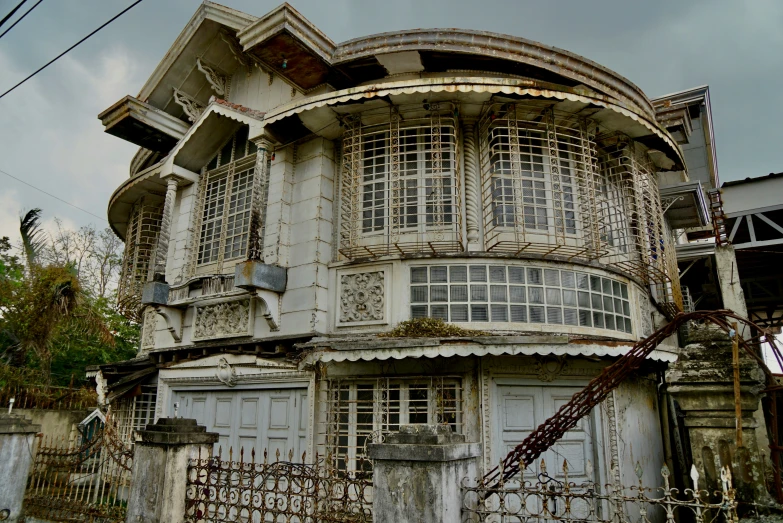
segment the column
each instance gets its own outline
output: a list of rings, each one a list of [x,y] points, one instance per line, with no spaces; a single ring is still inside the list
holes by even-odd
[[[483,250],[479,242],[479,218],[480,214],[479,207],[480,198],[478,189],[479,185],[479,174],[477,154],[477,146],[474,121],[463,122],[462,133],[463,141],[465,180],[466,221],[467,237],[467,251],[474,251]]]
[[[171,229],[173,209],[178,189],[179,179],[173,175],[166,178],[167,183],[167,187],[161,221],[161,226],[156,247],[154,265],[153,281],[166,281],[166,265],[171,234]]]
[[[14,523],[21,520],[23,501],[29,473],[32,463],[33,456],[32,452],[35,435],[40,431],[40,425],[34,425],[25,418],[8,414],[0,414],[0,463],[4,472],[0,475],[0,519]]]
[[[207,432],[204,426],[197,425],[196,419],[172,418],[160,418],[156,424],[148,424],[145,430],[139,432],[141,440],[135,443],[131,488],[127,504],[126,522],[131,523],[141,522],[148,523],[183,523],[186,509],[186,493],[188,465],[191,459],[211,457],[213,444],[218,441],[219,434]]]
[[[465,443],[465,435],[452,434],[450,426],[438,425],[402,425],[399,432],[388,436],[385,443],[368,445],[368,455],[374,462],[373,481],[373,521],[403,523],[460,523],[462,506],[461,487],[463,478],[475,479],[481,448],[479,443]]]
[[[270,141],[264,137],[253,140],[257,147],[257,152],[252,190],[251,217],[247,259],[254,261],[263,261],[263,227],[264,213],[267,202],[267,196],[268,174],[267,169],[269,153],[272,146]]]

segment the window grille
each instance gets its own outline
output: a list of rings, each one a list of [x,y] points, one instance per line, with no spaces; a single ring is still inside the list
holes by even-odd
[[[434,317],[450,322],[487,322],[567,325],[598,328],[632,333],[630,302],[627,283],[582,272],[539,267],[494,265],[443,265],[439,266],[415,266],[410,269],[411,284],[410,288],[411,318]]]
[[[457,377],[438,377],[408,378],[382,378],[367,380],[326,380],[321,383],[319,399],[321,418],[318,425],[320,452],[334,456],[341,470],[355,470],[357,459],[365,457],[366,444],[376,435],[397,431],[401,424],[449,424],[454,432],[462,433],[462,391],[461,380]]]
[[[157,402],[157,384],[139,385],[139,393],[135,395],[127,395],[115,401],[111,406],[111,415],[117,426],[117,434],[124,443],[129,444],[135,441],[135,431],[143,429],[149,424],[154,423],[156,400]]]
[[[585,122],[558,118],[552,110],[544,106],[516,104],[495,104],[487,108],[479,124],[484,216],[487,251],[518,253],[525,251],[540,254],[560,254],[593,259],[600,256],[599,246],[589,234],[583,234],[582,228],[592,225],[589,207],[595,205],[595,190],[597,178],[591,158],[594,142]]]
[[[456,122],[451,115],[443,114],[444,109],[433,104],[427,108],[393,108],[380,118],[378,112],[370,112],[348,119],[343,139],[343,168],[341,174],[341,211],[340,254],[348,259],[397,253],[402,254],[421,252],[458,252],[462,250]]]
[[[266,180],[256,180],[264,173],[257,173],[256,162],[257,147],[253,142],[248,140],[248,126],[243,126],[239,130],[210,161],[203,171],[199,185],[197,201],[197,220],[194,228],[197,232],[197,246],[194,250],[197,266],[205,266],[216,264],[220,273],[224,261],[240,258],[247,255],[250,235],[252,199],[255,184],[266,184]]]
[[[125,237],[125,246],[118,289],[118,306],[121,313],[126,316],[137,321],[141,320],[141,293],[144,283],[148,280],[150,264],[153,257],[153,253],[161,227],[162,203],[158,197],[146,196],[139,199],[131,210]]]

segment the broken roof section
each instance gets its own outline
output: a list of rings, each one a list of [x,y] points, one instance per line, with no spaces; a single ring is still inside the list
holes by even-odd
[[[455,29],[421,29],[372,35],[336,44],[286,2],[260,19],[211,2],[203,2],[137,96],[139,101],[191,125],[212,95],[223,96],[220,90],[227,90],[231,75],[240,68],[258,68],[287,82],[300,92],[309,92],[317,88],[319,93],[350,90],[394,77],[424,78],[452,73],[473,77],[479,72],[522,82],[527,87],[549,90],[601,100],[635,115],[654,131],[649,133],[650,148],[663,150],[677,168],[681,164],[679,149],[672,139],[661,139],[661,134],[667,134],[657,122],[654,106],[638,87],[622,76],[588,59],[567,51],[518,37],[482,31]],[[124,126],[138,130],[121,137],[142,145],[148,124],[128,113],[134,124]]]

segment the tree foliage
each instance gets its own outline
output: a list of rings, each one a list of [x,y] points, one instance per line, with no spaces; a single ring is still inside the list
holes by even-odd
[[[73,232],[65,229],[57,221],[57,232],[49,242],[40,226],[40,210],[34,209],[19,220],[25,264],[12,254],[9,238],[0,239],[0,357],[5,365],[37,374],[42,384],[67,384],[75,378],[82,379],[86,366],[131,358],[134,354],[139,334],[139,326],[131,323],[119,314],[114,307],[121,243],[110,231],[97,231],[89,226]]]

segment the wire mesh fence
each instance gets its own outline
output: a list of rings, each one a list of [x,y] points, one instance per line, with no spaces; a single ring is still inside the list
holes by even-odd
[[[8,385],[0,389],[0,405],[7,406],[13,401],[13,408],[18,409],[76,410],[85,410],[97,407],[97,394],[93,388],[81,387],[69,387],[22,385]]]
[[[339,471],[336,466],[337,457],[316,455],[312,462],[308,464],[306,454],[301,455],[301,463],[295,463],[292,451],[281,457],[279,451],[272,457],[265,450],[262,456],[257,456],[253,450],[247,456],[243,450],[237,455],[230,451],[225,461],[220,450],[217,456],[191,460],[188,472],[185,521],[194,523],[211,522],[263,522],[268,521],[292,523],[339,522],[371,522],[372,480],[360,462],[355,471]]]

